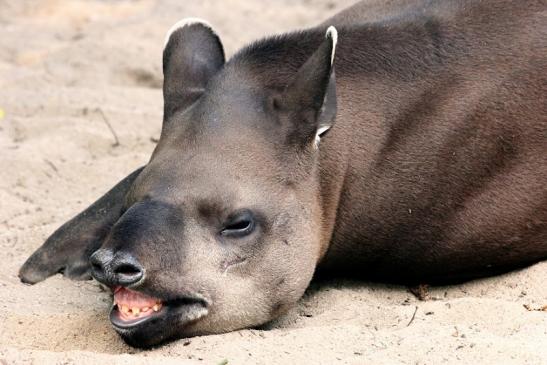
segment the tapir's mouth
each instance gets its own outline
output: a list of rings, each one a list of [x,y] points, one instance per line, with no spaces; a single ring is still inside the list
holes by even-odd
[[[113,307],[110,316],[111,321],[116,327],[125,328],[132,327],[144,322],[151,318],[156,317],[160,315],[164,307],[163,303],[161,299],[152,297],[142,293],[128,289],[124,287],[119,286],[114,289],[114,298]]]
[[[141,292],[118,286],[113,289],[114,292],[113,305],[110,315],[110,319],[116,330],[121,333],[133,332],[136,330],[146,330],[153,326],[161,325],[162,322],[181,323],[183,324],[195,321],[208,314],[207,303],[205,300],[196,298],[186,298],[170,300],[165,300],[147,295]]]

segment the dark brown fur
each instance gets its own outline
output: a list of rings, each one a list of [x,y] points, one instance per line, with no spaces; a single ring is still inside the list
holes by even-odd
[[[364,1],[325,22],[324,26],[333,24],[338,27],[339,37],[336,59],[338,113],[335,125],[321,143],[321,196],[323,200],[323,249],[326,254],[319,267],[335,271],[339,268],[383,279],[408,282],[445,282],[492,274],[547,258],[547,102],[545,3],[538,1],[497,1]],[[273,88],[283,88],[321,40],[324,27],[261,41],[237,54],[231,64],[258,79],[257,83]]]
[[[500,1],[418,2],[409,7],[406,17],[385,15],[382,20],[367,26],[360,48],[347,39],[341,26],[337,63],[339,113],[336,124],[322,143],[323,197],[340,195],[338,203],[325,202],[327,228],[325,235],[332,229],[332,238],[323,265],[329,269],[338,266],[393,280],[437,282],[492,274],[547,258],[547,85],[546,22],[546,2],[532,1],[520,2]],[[370,5],[364,3],[352,8],[347,14],[367,14]],[[370,67],[357,61],[357,57],[375,60]],[[342,168],[339,161],[348,161]]]

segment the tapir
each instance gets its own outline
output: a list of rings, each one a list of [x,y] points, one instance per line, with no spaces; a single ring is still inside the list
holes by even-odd
[[[221,40],[209,23],[195,19],[182,20],[168,32],[163,53],[164,114],[160,139],[148,163],[123,179],[95,203],[55,231],[19,270],[22,282],[33,284],[59,272],[72,279],[94,278],[114,292],[110,319],[115,329],[131,346],[148,347],[177,338],[223,332],[262,325],[282,315],[301,298],[315,273],[323,275],[353,275],[409,285],[454,283],[515,269],[547,258],[547,7],[544,1],[526,0],[439,1],[415,0],[369,0],[360,2],[315,27],[263,39],[246,46],[226,61]]]

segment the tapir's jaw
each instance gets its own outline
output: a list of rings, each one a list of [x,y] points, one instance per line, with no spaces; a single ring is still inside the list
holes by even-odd
[[[115,329],[129,345],[136,347],[148,347],[156,345],[178,334],[173,333],[173,329],[183,327],[197,321],[208,314],[207,302],[201,299],[193,298],[184,298],[168,300],[152,297],[140,292],[117,286],[114,290],[114,297],[113,306],[110,313],[110,319]]]

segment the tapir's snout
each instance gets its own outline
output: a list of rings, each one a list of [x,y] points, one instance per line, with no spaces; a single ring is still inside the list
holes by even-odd
[[[111,287],[120,286],[129,286],[141,281],[144,277],[144,269],[138,260],[131,254],[122,251],[114,253],[109,249],[102,248],[96,251],[90,258],[92,276],[100,282]]]
[[[138,347],[149,347],[173,335],[172,331],[176,328],[180,331],[201,320],[208,315],[212,302],[195,280],[195,276],[187,275],[180,275],[182,269],[192,264],[187,259],[194,256],[181,239],[184,235],[183,229],[182,210],[172,205],[149,199],[133,203],[112,227],[102,246],[89,257],[92,276],[98,281],[112,289],[113,305],[110,312],[110,320],[115,329],[128,343]],[[182,279],[174,281],[165,279],[173,274]],[[169,327],[167,323],[175,325]]]

